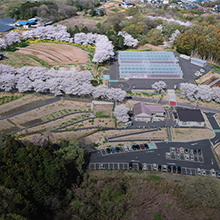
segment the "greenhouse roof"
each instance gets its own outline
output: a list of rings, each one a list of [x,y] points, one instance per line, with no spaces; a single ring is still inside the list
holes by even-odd
[[[206,64],[206,62],[207,61],[196,58],[192,58],[191,61],[194,61],[202,64]]]
[[[119,55],[119,59],[120,74],[122,78],[129,77],[140,77],[146,78],[155,76],[169,78],[169,76],[175,78],[181,78],[182,76],[182,71],[180,67],[177,63],[177,60],[172,52],[168,52],[136,51],[125,51],[121,52],[120,50]]]

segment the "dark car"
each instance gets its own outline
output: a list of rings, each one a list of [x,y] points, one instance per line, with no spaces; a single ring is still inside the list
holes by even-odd
[[[120,148],[118,147],[116,147],[116,152],[120,152]]]
[[[198,149],[198,153],[201,157],[201,149]]]
[[[197,150],[195,148],[193,151],[194,156],[195,155],[197,155]]]
[[[143,164],[139,163],[139,170],[142,170],[142,165]]]
[[[140,149],[140,145],[137,144],[136,147],[136,149],[140,150],[138,149]]]
[[[158,170],[160,173],[161,169],[161,165],[158,165]]]
[[[145,149],[145,148],[144,144],[139,145],[141,146],[141,149]]]
[[[168,165],[168,172],[171,172],[171,165]]]
[[[220,171],[218,170],[216,170],[216,177],[219,178],[220,178]]]
[[[176,173],[176,166],[173,166],[173,173]]]
[[[144,144],[144,145],[146,149],[149,149],[149,147],[147,143]]]
[[[132,149],[135,150],[136,150],[136,145],[132,145]]]
[[[181,174],[181,167],[179,165],[177,168],[177,173]]]
[[[112,151],[108,148],[107,147],[106,151],[108,154]]]
[[[126,96],[125,99],[132,99],[132,96]]]
[[[129,162],[129,169],[131,170],[133,167],[133,163],[131,162]]]

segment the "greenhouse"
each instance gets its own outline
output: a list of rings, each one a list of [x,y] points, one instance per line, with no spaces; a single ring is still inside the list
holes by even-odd
[[[172,52],[162,52],[142,51],[120,51],[118,57],[120,77],[123,78],[148,78],[169,79],[169,78],[173,79],[177,79],[182,78],[183,73],[178,63],[177,64],[177,60]]]
[[[208,63],[206,61],[196,58],[192,58],[191,61],[191,63],[199,66],[203,67]]]

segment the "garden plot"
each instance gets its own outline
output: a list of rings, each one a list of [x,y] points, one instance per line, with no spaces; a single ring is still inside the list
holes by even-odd
[[[33,102],[41,100],[44,101],[44,100],[49,98],[49,96],[32,95],[32,94],[30,95],[26,95],[18,99],[8,103],[4,104],[0,106],[0,113],[11,111],[11,110],[19,107],[22,106],[26,105]]]
[[[52,43],[34,43],[24,48],[20,48],[17,52],[20,53],[37,57],[39,59],[44,61],[50,65],[61,65],[70,64],[85,63],[89,61],[87,52],[84,51],[78,48],[71,45],[60,44]]]
[[[214,132],[204,128],[205,129],[191,128],[192,129],[186,128],[171,128],[171,133],[172,141],[186,141],[186,137],[187,137],[187,141],[191,141],[203,139],[209,138],[213,138],[215,134],[214,133]]]
[[[111,117],[113,109],[113,104],[111,103],[107,104],[96,104],[94,105],[94,109],[93,109],[95,113],[96,117]]]
[[[207,85],[211,83],[211,80],[209,83],[208,81],[212,78],[218,79],[220,76],[219,74],[211,71],[210,71],[207,73],[195,80],[197,84],[203,84],[203,83],[207,84]]]
[[[30,121],[38,119],[38,120],[47,121],[61,116],[72,112],[88,111],[91,107],[90,103],[84,102],[70,101],[64,100],[62,100],[55,103],[44,106],[28,112],[24,114],[22,114],[12,118],[11,119],[14,123],[19,124],[27,123]],[[74,115],[71,117],[75,117]]]
[[[8,121],[6,120],[1,120],[0,123],[0,131],[14,127],[14,125]]]

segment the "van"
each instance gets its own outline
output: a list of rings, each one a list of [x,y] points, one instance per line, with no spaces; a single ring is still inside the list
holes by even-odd
[[[124,124],[124,128],[126,128],[133,125],[132,121],[128,121],[128,122]]]

